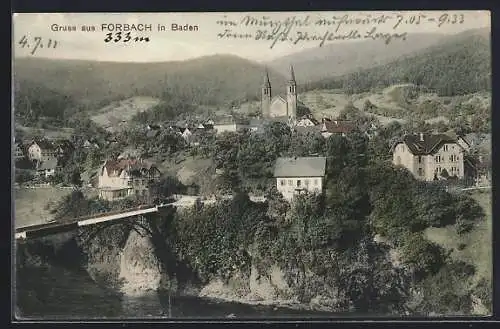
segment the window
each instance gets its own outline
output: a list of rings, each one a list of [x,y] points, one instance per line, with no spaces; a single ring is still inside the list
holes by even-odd
[[[435,156],[435,161],[436,163],[440,163],[441,161],[441,157],[442,156],[439,155]]]
[[[309,186],[309,179],[305,179],[305,183],[304,181],[305,185],[305,186]]]
[[[444,145],[443,148],[444,151],[448,151],[448,145]]]
[[[418,168],[418,174],[419,176],[423,176],[423,169],[422,168]]]
[[[418,163],[422,163],[422,157],[420,156],[418,156]]]
[[[297,180],[297,187],[300,187],[301,185],[301,180]]]
[[[314,184],[316,187],[319,183],[319,180],[317,179],[314,180]]]
[[[291,186],[293,185],[293,181],[292,180],[288,180],[288,185]]]
[[[280,180],[281,187],[282,186],[284,186],[286,182],[285,181],[283,178],[282,180]]]

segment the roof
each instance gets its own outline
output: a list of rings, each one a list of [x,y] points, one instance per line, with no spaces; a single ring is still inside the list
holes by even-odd
[[[456,139],[446,134],[422,134],[422,141],[419,134],[407,134],[401,140],[396,143],[405,143],[408,147],[411,153],[415,155],[427,155],[435,153],[438,149],[439,146],[445,143],[455,143],[458,141]]]
[[[313,117],[311,116],[304,116],[297,120],[299,121],[303,121],[307,120],[311,121],[314,125],[318,125],[320,122]]]
[[[42,140],[36,140],[32,142],[32,146],[34,144],[36,144],[42,149],[50,150],[55,149],[55,145],[50,141],[45,139],[40,139]]]
[[[319,126],[295,126],[294,128],[297,132],[306,133],[306,132],[319,133],[321,132],[321,127]]]
[[[132,188],[130,187],[101,187],[100,190],[103,191],[111,191],[109,192],[115,191],[119,191],[128,190]]]
[[[279,94],[277,95],[276,95],[272,98],[271,103],[275,101],[275,100],[279,100],[284,103],[288,102],[286,100],[286,96],[281,95],[283,94]]]
[[[265,72],[264,81],[263,85],[266,87],[271,87],[269,76],[267,68],[266,68]]]
[[[349,121],[334,121],[324,120],[322,127],[322,132],[335,133],[351,133],[355,128],[355,124]]]
[[[119,159],[115,160],[107,160],[103,166],[103,170],[105,167],[109,176],[119,176],[122,172],[124,170],[130,171],[135,170],[139,170],[144,169],[149,171],[155,166],[149,162],[145,161],[141,159]]]
[[[41,162],[38,168],[38,170],[49,170],[54,169],[57,167],[58,163],[57,159],[53,158],[48,159],[48,160]]]
[[[276,160],[274,171],[274,177],[321,177],[325,175],[326,161],[326,157],[305,157],[287,158],[281,157]]]
[[[222,125],[237,124],[232,116],[226,116],[224,117],[220,117],[215,119],[214,121],[215,121],[214,125]]]
[[[56,146],[63,148],[70,149],[74,147],[73,143],[69,140],[65,139],[62,139],[52,143]]]

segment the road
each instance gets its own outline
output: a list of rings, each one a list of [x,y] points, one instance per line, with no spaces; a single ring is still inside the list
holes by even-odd
[[[234,197],[231,195],[226,195],[217,197],[213,197],[204,199],[202,197],[198,196],[180,195],[176,195],[175,198],[177,200],[170,205],[181,207],[188,207],[194,205],[197,199],[200,199],[202,203],[207,204],[211,204],[215,203],[219,199],[225,200],[229,200]],[[250,196],[250,200],[253,202],[265,202],[265,197]]]

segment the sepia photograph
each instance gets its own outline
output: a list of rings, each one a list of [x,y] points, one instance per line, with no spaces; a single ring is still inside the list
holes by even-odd
[[[114,320],[135,319],[207,319],[232,320],[259,319],[392,318],[468,316],[484,317],[492,315],[492,278],[491,20],[489,11],[313,11],[303,12],[92,13],[13,13],[12,18],[12,231],[13,237],[12,317],[17,321]]]

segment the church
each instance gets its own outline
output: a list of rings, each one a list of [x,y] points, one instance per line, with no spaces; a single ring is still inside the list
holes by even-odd
[[[287,84],[286,89],[286,94],[284,97],[279,95],[274,97],[272,95],[272,90],[268,72],[266,69],[266,71],[261,93],[261,105],[262,117],[265,119],[276,119],[291,123],[296,122],[297,114],[297,86],[293,66],[290,66],[290,79]]]

